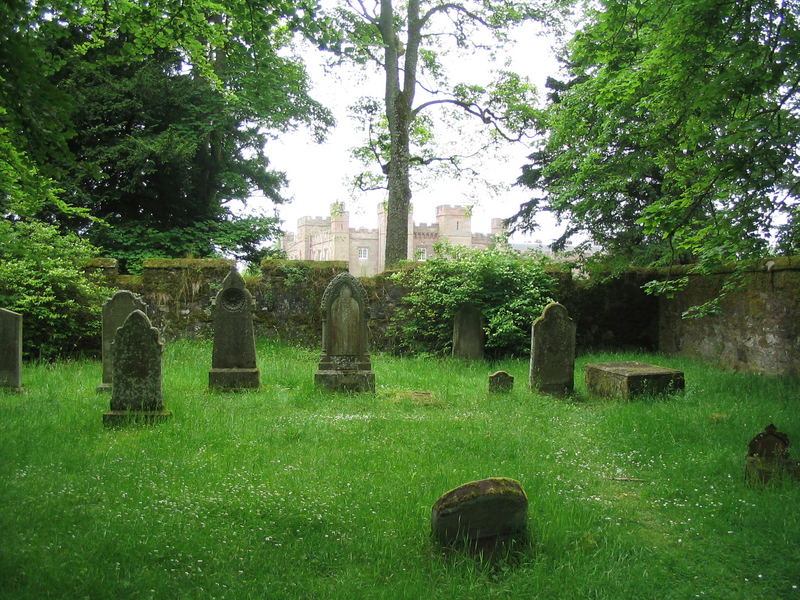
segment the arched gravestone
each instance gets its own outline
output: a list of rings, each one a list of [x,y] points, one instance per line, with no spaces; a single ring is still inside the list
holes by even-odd
[[[322,352],[318,369],[315,374],[315,384],[339,391],[375,391],[375,378],[368,352],[368,309],[366,303],[366,293],[358,280],[348,273],[340,273],[329,283],[323,295],[321,306],[322,320]]]
[[[214,301],[214,338],[212,360],[212,368],[209,374],[209,386],[213,388],[236,389],[247,389],[258,388],[260,383],[260,374],[257,367],[253,323],[254,299],[245,286],[244,281],[234,267],[232,267]]]
[[[113,373],[113,355],[112,346],[117,329],[122,326],[127,317],[136,309],[146,313],[146,305],[139,297],[127,290],[120,290],[107,300],[102,311],[102,381],[97,390],[101,392],[106,391],[110,392],[112,387]]]
[[[102,415],[104,426],[114,426],[132,421],[149,423],[165,420],[173,415],[170,411],[164,410],[162,392],[162,346],[158,330],[152,326],[144,312],[135,309],[127,318],[122,326],[117,330],[112,347],[114,356],[112,390],[110,410]]]
[[[542,315],[535,320],[532,325],[530,371],[529,383],[531,388],[546,394],[557,396],[567,396],[574,391],[574,370],[576,325],[569,316],[565,307],[558,303],[552,302],[544,308]]]
[[[21,314],[5,309],[0,309],[0,388],[13,391],[21,391],[22,387],[21,376],[22,354],[22,325],[23,319]]]
[[[461,358],[478,360],[483,358],[484,352],[485,337],[483,327],[483,317],[480,309],[473,305],[468,304],[460,307],[454,318],[453,339],[452,356]]]

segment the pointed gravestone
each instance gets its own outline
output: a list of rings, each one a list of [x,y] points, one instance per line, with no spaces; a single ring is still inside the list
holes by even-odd
[[[556,396],[567,396],[574,391],[574,370],[576,326],[569,316],[565,307],[555,302],[546,305],[541,316],[535,320],[532,327],[530,371],[530,387],[543,393]]]
[[[152,326],[144,312],[135,309],[127,318],[122,326],[117,330],[112,347],[114,360],[112,385],[111,410],[103,414],[103,422],[105,426],[115,426],[132,421],[150,423],[168,419],[173,413],[164,409],[162,393],[162,346],[158,330]]]
[[[254,299],[245,286],[245,282],[233,266],[223,281],[222,288],[217,295],[214,304],[214,338],[212,362],[212,368],[209,374],[209,386],[213,388],[234,389],[251,389],[259,387],[260,375],[257,367],[253,323],[253,315]]]
[[[136,309],[146,313],[146,306],[140,298],[127,290],[119,290],[104,305],[102,313],[102,381],[96,390],[110,392],[112,387],[113,371],[113,363],[112,346],[117,329],[122,326],[127,317]]]
[[[485,339],[483,327],[483,318],[480,310],[474,305],[468,304],[461,307],[456,314],[454,320],[452,356],[469,359],[482,359],[484,355],[484,343]]]
[[[22,315],[6,309],[0,309],[0,388],[7,390],[18,391],[22,389],[21,375],[22,355]]]
[[[322,316],[322,343],[323,347],[318,369],[315,374],[315,384],[338,391],[375,391],[375,377],[368,352],[368,311],[366,303],[366,293],[358,280],[348,273],[341,273],[331,281],[324,292],[321,306]]]

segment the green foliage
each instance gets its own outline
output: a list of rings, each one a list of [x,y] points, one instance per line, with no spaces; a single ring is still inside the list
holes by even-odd
[[[409,291],[404,298],[405,305],[398,310],[393,323],[399,337],[399,348],[406,351],[445,354],[452,348],[453,318],[461,305],[471,303],[480,309],[485,319],[486,347],[488,354],[496,356],[524,353],[529,350],[531,323],[552,298],[555,290],[555,279],[545,271],[548,261],[541,255],[523,255],[501,244],[485,251],[440,243],[435,246],[436,255],[424,262],[411,264],[392,275],[392,279]]]
[[[168,229],[161,227],[149,220],[129,221],[112,226],[96,226],[93,237],[103,249],[103,255],[118,259],[121,272],[138,273],[141,268],[141,261],[146,258],[194,257],[205,258],[220,256],[230,256],[256,267],[265,258],[274,257],[279,251],[272,247],[261,247],[262,241],[275,236],[279,231],[277,218],[262,216],[249,216],[219,221],[207,220]]]
[[[261,216],[240,218],[233,207],[256,193],[275,204],[282,203],[283,174],[270,169],[264,148],[271,136],[305,122],[320,139],[332,120],[328,111],[311,98],[303,63],[285,51],[294,32],[314,29],[314,1],[195,0],[177,5],[169,0],[142,3],[59,0],[36,2],[16,0],[0,5],[0,143],[6,132],[13,148],[46,181],[52,181],[63,201],[85,209],[84,214],[53,209],[51,201],[33,213],[39,218],[77,232],[108,252],[125,260],[148,256],[212,255],[221,250],[255,263],[272,252],[258,247],[277,233],[274,220]],[[4,194],[18,192],[3,186]],[[10,151],[7,160],[19,160]]]
[[[108,289],[83,271],[82,264],[96,254],[96,249],[73,234],[63,234],[55,226],[39,222],[0,220],[0,306],[21,313],[23,317],[23,340],[24,352],[27,357],[51,358],[86,349],[95,349],[99,346],[100,332],[100,315],[103,302],[110,294]]]
[[[718,2],[714,0],[693,0],[677,3],[630,0],[606,0],[587,14],[587,22],[567,46],[565,82],[550,80],[550,103],[541,117],[543,136],[520,180],[538,193],[517,215],[522,229],[534,229],[536,213],[548,210],[570,224],[560,242],[581,231],[626,263],[657,266],[692,262],[700,274],[728,262],[764,256],[778,235],[777,249],[791,252],[796,231],[800,164],[800,89],[799,14],[797,4],[768,0],[753,2]]]
[[[3,599],[82,598],[404,600],[474,599],[479,600],[688,600],[797,600],[800,484],[788,481],[750,488],[743,477],[746,442],[773,421],[794,442],[800,435],[798,379],[721,371],[698,361],[644,354],[603,354],[578,358],[576,375],[586,362],[639,360],[685,371],[686,393],[664,398],[618,402],[584,397],[581,377],[575,378],[582,401],[570,402],[537,395],[526,388],[528,359],[505,360],[496,365],[516,378],[514,390],[504,395],[486,394],[487,364],[444,359],[374,356],[379,385],[377,394],[330,394],[315,389],[309,370],[320,352],[262,341],[257,346],[262,388],[252,392],[208,393],[211,341],[167,343],[164,354],[164,401],[174,418],[158,426],[103,431],[100,414],[109,408],[109,398],[95,393],[102,372],[97,360],[25,365],[25,395],[0,393],[0,529],[3,533],[0,575]],[[531,546],[492,562],[460,553],[443,554],[430,540],[431,506],[441,494],[464,483],[492,475],[512,476],[527,492]]]

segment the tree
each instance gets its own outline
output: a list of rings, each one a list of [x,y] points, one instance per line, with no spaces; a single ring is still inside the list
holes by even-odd
[[[309,97],[306,75],[302,65],[282,52],[295,30],[313,26],[313,1],[195,0],[177,5],[166,0],[138,3],[54,0],[46,4],[17,1],[9,11],[11,26],[3,32],[10,43],[0,55],[0,73],[9,85],[0,88],[0,106],[9,106],[8,127],[42,173],[59,183],[64,200],[87,208],[104,222],[62,218],[52,213],[39,215],[82,233],[124,261],[142,255],[207,255],[223,250],[254,261],[262,252],[256,245],[277,232],[277,219],[261,215],[239,218],[229,208],[233,201],[245,201],[256,190],[275,203],[282,203],[283,174],[269,170],[264,148],[271,134],[304,123],[314,126],[319,136],[332,121],[328,111]],[[31,87],[48,92],[27,95]]]
[[[516,216],[519,229],[533,229],[537,212],[547,210],[570,223],[558,244],[583,231],[624,264],[667,265],[691,261],[696,271],[706,271],[723,262],[762,256],[775,236],[786,251],[795,245],[800,184],[800,36],[798,3],[775,0],[688,0],[678,3],[635,0],[603,0],[566,47],[566,82],[549,81],[550,101],[541,119],[542,137],[519,181],[542,192],[524,205]],[[651,291],[675,290],[675,282],[650,285]]]
[[[519,140],[533,124],[533,89],[526,80],[511,72],[501,72],[493,84],[485,86],[449,82],[440,59],[443,53],[453,50],[492,53],[505,42],[510,27],[528,20],[549,21],[557,17],[563,1],[538,2],[449,0],[409,0],[395,5],[392,0],[346,0],[346,6],[333,11],[333,20],[345,36],[332,46],[346,58],[377,66],[384,74],[385,86],[383,99],[362,101],[360,113],[369,121],[370,142],[363,154],[379,161],[388,191],[385,264],[388,268],[407,256],[407,220],[411,197],[410,172],[412,168],[442,162],[458,165],[458,156],[438,156],[425,151],[416,152],[422,144],[433,141],[424,113],[435,107],[459,111],[477,118],[492,132],[496,140]],[[419,89],[427,95],[420,103],[414,103]]]

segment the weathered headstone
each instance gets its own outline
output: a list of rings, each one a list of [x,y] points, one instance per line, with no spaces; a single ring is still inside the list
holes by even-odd
[[[0,388],[7,390],[18,391],[22,389],[21,371],[22,361],[22,315],[6,309],[0,309]]]
[[[500,370],[490,375],[488,379],[488,390],[490,393],[501,392],[508,392],[513,389],[514,377],[509,374],[505,371]]]
[[[519,481],[507,478],[489,478],[464,484],[442,495],[432,507],[431,525],[433,537],[445,546],[463,544],[469,547],[481,548],[494,543],[524,536],[527,529],[528,499]]]
[[[257,367],[253,321],[254,299],[245,286],[245,282],[233,266],[223,281],[221,289],[217,295],[214,304],[214,338],[212,360],[212,368],[209,374],[209,386],[213,388],[236,389],[247,389],[258,388],[260,383],[260,374]]]
[[[654,395],[670,393],[685,388],[685,381],[683,372],[673,369],[636,361],[622,361],[605,363],[589,363],[584,366],[584,375],[587,389],[589,393],[599,396],[616,397],[624,399],[629,399],[637,395],[646,394]]]
[[[139,310],[134,310],[117,331],[113,343],[113,373],[110,411],[103,414],[103,422],[105,426],[113,426],[132,421],[150,423],[168,419],[173,413],[164,409],[162,393],[162,346],[158,330],[152,326],[145,313]]]
[[[779,476],[785,473],[796,478],[800,478],[800,464],[790,459],[788,449],[790,445],[788,435],[778,431],[774,424],[769,424],[764,431],[758,434],[749,442],[746,460],[745,476],[748,481],[756,483],[767,483],[777,475]]]
[[[454,319],[452,356],[467,359],[482,359],[484,355],[485,336],[483,326],[483,317],[480,310],[474,305],[468,304],[459,308]]]
[[[128,290],[119,290],[104,305],[102,313],[102,383],[98,386],[97,391],[111,391],[113,375],[113,353],[112,346],[117,329],[121,327],[127,317],[136,309],[146,313],[146,306],[141,299]]]
[[[558,396],[568,396],[574,391],[574,370],[576,326],[563,305],[553,302],[545,307],[541,316],[534,320],[532,327],[529,386],[533,389],[549,395]]]
[[[318,368],[315,374],[315,384],[338,391],[375,391],[375,378],[368,351],[368,308],[366,302],[366,293],[358,280],[348,273],[341,273],[331,280],[324,292],[321,305],[322,319],[322,352]]]

